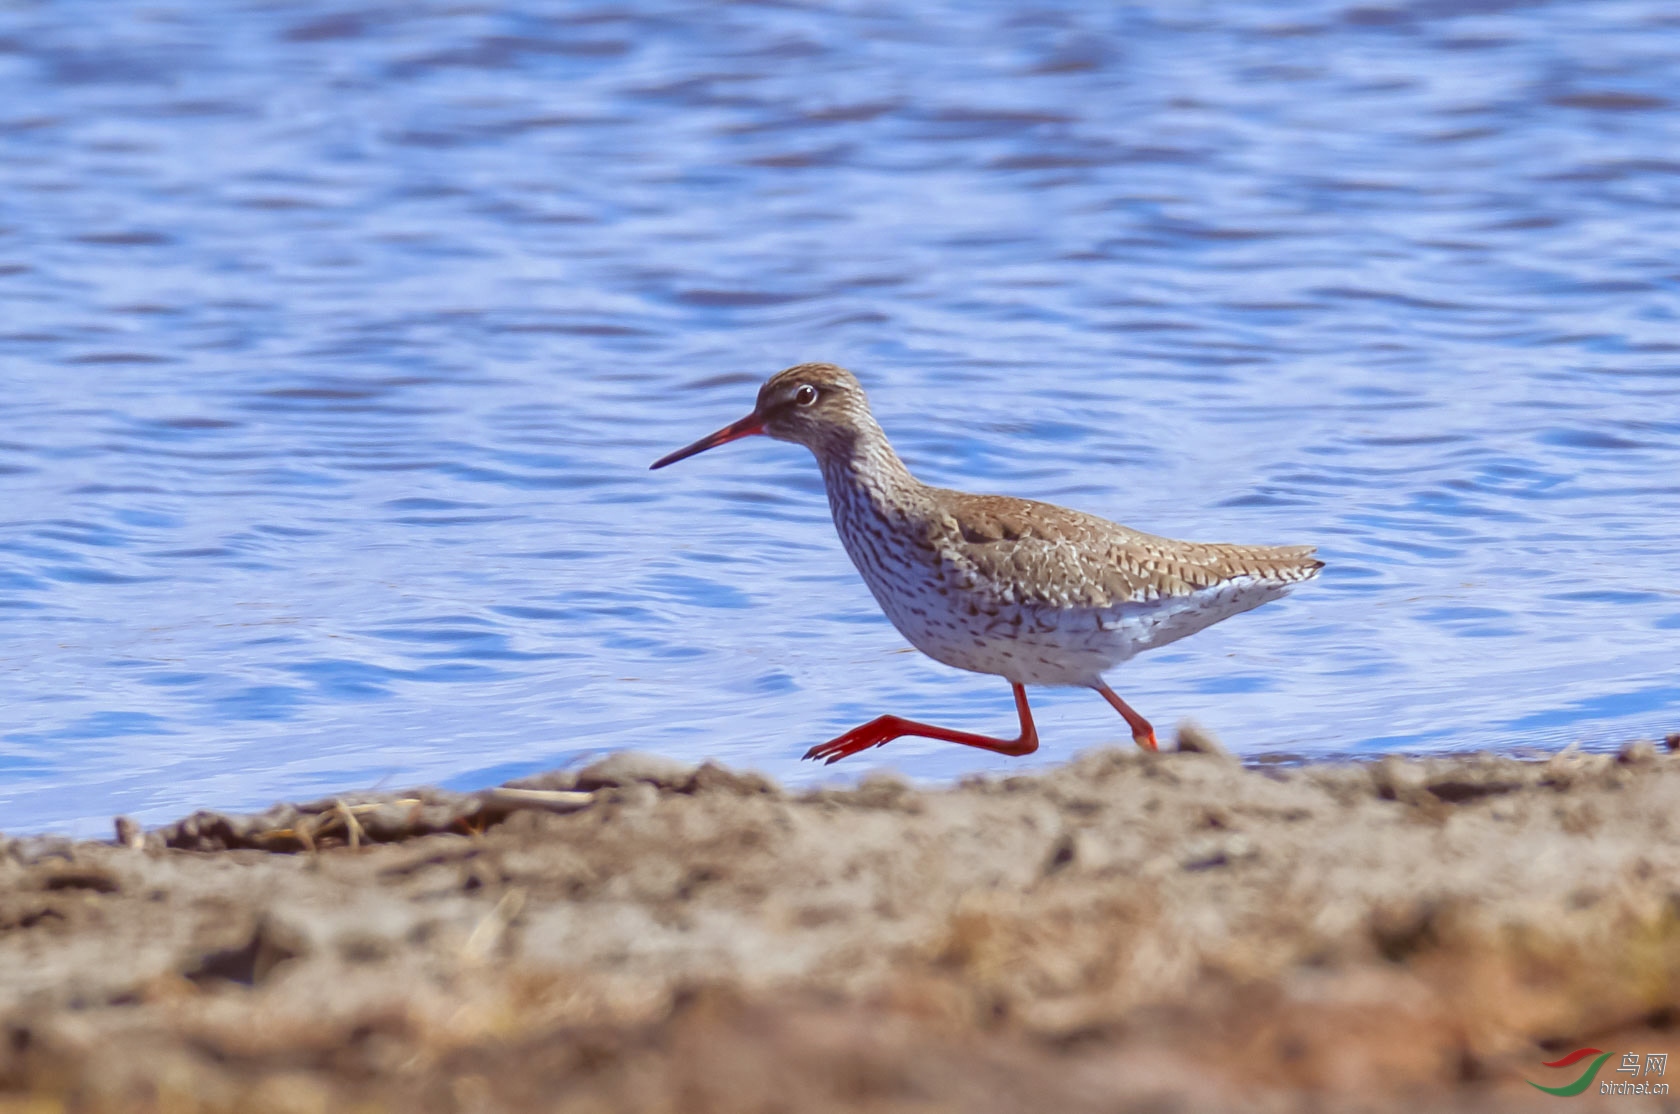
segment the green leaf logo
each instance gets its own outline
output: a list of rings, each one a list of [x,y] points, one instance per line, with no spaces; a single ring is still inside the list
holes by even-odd
[[[1543,1063],[1546,1067],[1566,1067],[1589,1056],[1597,1056],[1577,1079],[1571,1083],[1560,1087],[1549,1087],[1527,1080],[1535,1089],[1560,1097],[1570,1097],[1580,1094],[1590,1086],[1599,1070],[1611,1054],[1595,1048],[1581,1048],[1557,1060]]]

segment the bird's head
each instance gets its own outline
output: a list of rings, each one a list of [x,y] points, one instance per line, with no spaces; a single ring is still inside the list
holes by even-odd
[[[754,410],[741,419],[651,464],[655,470],[727,442],[757,434],[805,445],[820,457],[846,450],[873,421],[863,389],[851,372],[830,363],[808,363],[790,367],[771,376],[760,389]]]

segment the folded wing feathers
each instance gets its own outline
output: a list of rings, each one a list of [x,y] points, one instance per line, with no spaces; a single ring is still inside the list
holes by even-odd
[[[937,526],[938,546],[956,571],[977,576],[1019,601],[1037,601],[1064,606],[1098,606],[1186,595],[1245,576],[1282,587],[1311,578],[1323,567],[1312,546],[1255,546],[1183,542],[1139,532],[1095,516],[1046,504],[995,496],[963,496]]]

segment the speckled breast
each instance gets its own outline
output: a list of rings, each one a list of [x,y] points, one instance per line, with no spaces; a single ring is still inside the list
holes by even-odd
[[[862,499],[831,499],[837,530],[847,551],[889,621],[917,649],[940,662],[961,669],[997,675],[1019,683],[1060,685],[1085,683],[1133,654],[1131,633],[1107,611],[1061,608],[1008,601],[995,589],[979,583],[964,587],[907,513],[865,504]]]

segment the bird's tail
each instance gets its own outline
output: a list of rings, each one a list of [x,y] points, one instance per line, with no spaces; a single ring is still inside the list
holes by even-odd
[[[1314,578],[1326,563],[1316,556],[1316,547],[1309,545],[1268,547],[1263,551],[1265,557],[1260,571],[1263,576],[1286,583],[1296,583]]]

